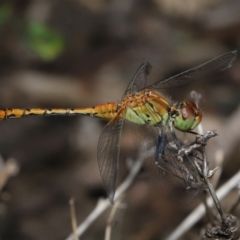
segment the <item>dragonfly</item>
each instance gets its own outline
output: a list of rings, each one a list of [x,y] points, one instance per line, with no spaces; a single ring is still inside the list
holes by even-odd
[[[144,147],[140,150],[141,158],[149,167],[154,178],[158,179],[162,171],[171,173],[173,177],[186,178],[183,168],[176,156],[171,155],[170,138],[179,148],[179,142],[176,137],[174,129],[184,132],[190,132],[199,125],[202,119],[202,112],[194,102],[190,100],[185,100],[177,104],[173,102],[159,93],[159,89],[180,86],[215,74],[231,67],[234,60],[236,59],[237,51],[231,51],[196,67],[166,79],[158,81],[151,85],[147,86],[147,78],[150,73],[152,66],[146,59],[140,66],[130,82],[120,102],[108,102],[91,107],[83,108],[42,108],[18,109],[16,108],[0,110],[0,119],[20,118],[34,116],[42,116],[63,115],[67,116],[84,115],[108,120],[107,124],[104,128],[99,138],[97,150],[97,156],[100,173],[110,202],[114,203],[114,198],[118,168],[121,135],[124,121],[129,121],[132,125],[133,135],[136,143]],[[149,135],[142,135],[140,129],[146,129]],[[146,150],[150,150],[149,145],[153,146],[152,150],[146,155]],[[192,174],[187,178],[193,178]],[[158,168],[154,165],[157,164]]]

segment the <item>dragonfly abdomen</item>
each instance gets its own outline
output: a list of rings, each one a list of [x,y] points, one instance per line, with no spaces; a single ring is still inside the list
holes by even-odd
[[[4,109],[0,110],[0,119],[4,119],[19,118],[34,116],[44,116],[53,115],[53,112],[60,110],[58,109],[44,109],[38,108],[22,109],[14,108],[12,109]]]
[[[0,119],[4,119],[19,118],[35,116],[42,116],[63,115],[67,116],[82,115],[88,115],[93,117],[97,117],[106,119],[110,119],[116,116],[117,107],[117,103],[107,103],[99,105],[98,105],[94,107],[86,108],[46,108],[48,109],[41,108],[19,109],[15,108],[11,109],[4,109],[0,110]]]
[[[0,119],[6,119],[19,118],[35,116],[43,116],[60,115],[73,115],[74,109],[66,109],[50,108],[46,109],[40,108],[20,109],[15,108],[11,109],[8,109],[0,110]]]

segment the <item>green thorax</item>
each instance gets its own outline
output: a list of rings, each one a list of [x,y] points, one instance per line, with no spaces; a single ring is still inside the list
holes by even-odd
[[[154,126],[161,124],[162,125],[167,125],[170,118],[170,104],[167,99],[156,92],[151,90],[146,89],[137,93],[133,95],[127,95],[123,100],[120,107],[124,108],[123,115],[124,118],[132,122],[139,124],[148,124]]]

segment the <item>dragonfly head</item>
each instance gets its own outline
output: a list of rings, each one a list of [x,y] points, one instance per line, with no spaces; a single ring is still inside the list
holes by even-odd
[[[194,129],[201,121],[202,117],[202,113],[194,102],[190,100],[186,100],[182,102],[181,102],[179,106],[179,111],[175,118],[174,123],[174,127],[181,131],[189,131]]]

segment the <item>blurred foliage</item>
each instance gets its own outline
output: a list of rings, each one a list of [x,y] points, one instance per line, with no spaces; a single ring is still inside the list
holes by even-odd
[[[38,55],[42,60],[47,61],[51,61],[57,58],[64,48],[64,42],[62,38],[53,30],[39,23],[32,21],[27,21],[25,27],[26,25],[23,37],[24,42],[28,48]]]
[[[9,19],[12,14],[12,10],[10,6],[8,5],[4,5],[0,7],[0,27],[6,23]]]
[[[45,25],[35,21],[29,20],[24,20],[18,17],[13,17],[13,9],[8,3],[0,7],[0,27],[3,29],[4,25],[11,24],[14,31],[18,38],[20,38],[26,47],[39,57],[42,61],[53,61],[63,52],[64,48],[64,41],[62,37],[55,31],[49,27]]]

